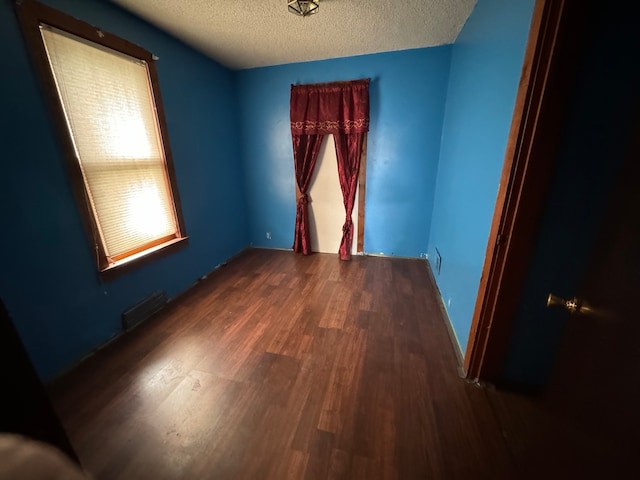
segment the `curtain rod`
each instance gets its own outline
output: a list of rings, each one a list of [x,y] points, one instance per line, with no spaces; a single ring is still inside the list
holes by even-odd
[[[369,83],[372,78],[362,78],[364,79],[349,80],[337,81],[317,83],[303,84],[297,83],[299,84],[291,84],[292,87],[297,86],[316,86],[320,87],[345,85],[350,83],[359,82],[365,82]]]

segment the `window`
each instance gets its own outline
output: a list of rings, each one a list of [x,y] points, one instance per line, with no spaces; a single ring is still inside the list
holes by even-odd
[[[44,80],[56,124],[59,128],[77,201],[92,244],[95,248],[98,267],[101,272],[117,270],[180,244],[187,240],[182,218],[153,57],[150,52],[34,1],[23,1],[17,8],[25,36]]]

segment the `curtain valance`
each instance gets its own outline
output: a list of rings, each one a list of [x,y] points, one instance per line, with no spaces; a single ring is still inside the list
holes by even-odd
[[[290,104],[291,126],[292,135],[304,135],[346,133],[363,133],[369,131],[369,79],[353,81],[291,86],[291,100]]]

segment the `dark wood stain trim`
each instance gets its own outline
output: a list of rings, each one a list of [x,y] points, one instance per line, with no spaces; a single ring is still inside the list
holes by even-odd
[[[92,249],[95,249],[97,268],[103,278],[110,278],[116,273],[122,273],[149,260],[142,257],[115,268],[110,268],[109,261],[99,236],[99,230],[88,199],[81,168],[77,159],[74,145],[68,130],[63,108],[57,92],[55,81],[49,65],[46,53],[39,29],[41,23],[51,26],[136,58],[143,60],[147,63],[156,108],[161,139],[164,149],[166,167],[170,189],[173,195],[175,215],[178,226],[178,237],[186,240],[187,234],[178,191],[173,160],[167,130],[164,108],[160,92],[158,77],[153,56],[150,52],[141,47],[70,16],[48,6],[32,0],[20,0],[15,3],[16,14],[38,79],[44,90],[44,96],[51,115],[66,166],[79,214]],[[160,251],[164,254],[174,249],[169,248],[150,253],[150,258],[157,258]]]
[[[135,44],[62,12],[46,5],[33,0],[21,0],[16,2],[16,9],[21,22],[28,22],[22,24],[34,29],[32,35],[38,39],[37,45],[42,45],[37,29],[40,22],[70,33],[106,47],[143,60],[149,63],[153,62],[153,56],[149,51]]]
[[[162,247],[136,259],[125,263],[113,265],[99,272],[100,278],[106,281],[114,279],[123,274],[131,271],[144,265],[147,265],[159,259],[167,256],[186,247],[188,244],[189,237],[176,238],[176,239]]]
[[[181,198],[180,198],[172,151],[170,144],[163,100],[161,94],[160,84],[154,58],[148,64],[148,68],[156,110],[158,121],[158,125],[164,150],[164,156],[169,184],[170,190],[172,194],[179,234],[182,237],[187,237],[186,225],[183,214]]]
[[[59,27],[61,23],[61,13],[46,6],[30,0],[16,3],[16,12],[27,47],[32,59],[32,63],[37,77],[44,90],[44,96],[52,118],[56,136],[60,145],[77,207],[87,236],[90,240],[91,250],[95,249],[97,266],[99,270],[107,267],[106,254],[101,242],[98,237],[98,227],[91,212],[91,207],[86,196],[81,169],[76,159],[74,146],[69,134],[65,117],[57,92],[53,75],[49,67],[45,49],[39,31],[39,21],[44,21],[53,26]]]
[[[359,174],[358,185],[359,190],[358,195],[358,218],[357,241],[357,253],[364,253],[364,237],[365,215],[366,178],[366,170],[367,148],[368,133],[364,134]]]
[[[469,340],[464,363],[467,378],[499,381],[507,351],[512,325],[524,286],[525,276],[535,245],[536,235],[546,194],[553,175],[555,157],[567,108],[567,101],[577,65],[575,52],[579,51],[584,28],[580,9],[570,2],[547,0],[537,0],[535,6],[500,184]]]
[[[111,261],[116,262],[123,260],[152,248],[156,247],[160,245],[175,240],[176,236],[172,234],[154,240],[146,243],[136,248],[124,253],[119,255],[115,255],[110,257]]]

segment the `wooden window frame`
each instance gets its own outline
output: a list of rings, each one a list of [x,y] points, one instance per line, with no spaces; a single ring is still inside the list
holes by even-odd
[[[38,77],[43,88],[60,144],[79,213],[91,246],[95,249],[97,267],[101,278],[107,279],[130,270],[173,252],[185,246],[188,242],[169,139],[154,56],[148,50],[34,0],[17,0],[15,6],[18,19]],[[176,234],[146,244],[111,263],[97,234],[98,225],[89,202],[80,164],[76,158],[74,143],[68,128],[61,100],[59,96],[40,31],[40,24],[45,24],[94,43],[146,62],[149,74],[151,91],[154,100],[160,137],[164,153],[165,166],[174,207],[177,226]]]

